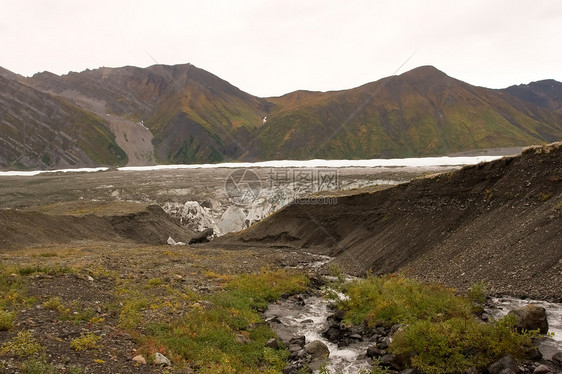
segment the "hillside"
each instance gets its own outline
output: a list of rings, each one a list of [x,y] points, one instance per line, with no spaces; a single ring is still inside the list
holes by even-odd
[[[154,150],[146,149],[142,153],[149,153],[144,163],[152,161],[154,156],[158,163],[179,163],[218,162],[236,158],[249,147],[247,134],[260,124],[267,111],[268,102],[245,93],[221,79],[190,64],[172,66],[156,65],[143,69],[134,67],[104,68],[69,74],[59,77],[49,73],[37,74],[28,80],[30,85],[58,95],[100,115],[106,116],[106,120],[110,122],[125,120],[129,121],[118,127],[120,131],[129,132],[140,124],[151,131],[143,137],[149,136]],[[125,137],[120,143],[142,144],[142,139]]]
[[[190,64],[168,66],[102,68],[59,76],[46,71],[27,78],[0,68],[3,89],[0,105],[2,116],[0,139],[11,144],[0,156],[0,169],[40,169],[102,165],[144,165],[158,163],[196,163],[282,159],[353,159],[441,155],[478,149],[511,147],[552,142],[562,139],[562,114],[559,109],[559,90],[531,84],[533,98],[514,89],[494,90],[473,86],[450,77],[433,67],[427,66],[348,90],[327,92],[298,91],[276,98],[260,98],[244,92],[222,79]],[[29,140],[30,128],[37,129],[35,138]],[[557,88],[561,83],[552,81]]]
[[[498,91],[470,85],[452,78],[433,67],[424,66],[400,75],[387,78],[351,90],[323,93],[297,92],[278,98],[270,99],[278,105],[268,118],[267,126],[261,127],[259,137],[264,145],[262,158],[369,158],[412,157],[440,155],[474,149],[517,146],[556,141],[562,138],[562,118],[559,113],[554,113],[547,109],[539,108]]]
[[[113,165],[123,165],[127,163],[127,154],[115,143],[115,138],[101,118],[68,102],[20,83],[17,79],[6,79],[4,71],[0,77],[0,143],[0,169],[43,169],[82,166]]]
[[[543,81],[532,82],[528,84],[517,85],[509,87],[503,90],[505,92],[522,100],[546,109],[562,113],[562,83],[552,80],[541,80]]]
[[[547,146],[528,149],[522,155],[464,168],[456,172],[420,179],[378,192],[339,197],[335,205],[312,205],[293,203],[267,219],[224,241],[235,239],[251,245],[272,245],[303,249],[311,252],[335,256],[335,262],[351,273],[360,274],[369,271],[380,274],[400,271],[420,279],[441,282],[454,287],[465,289],[475,282],[484,281],[490,285],[492,292],[559,300],[562,293],[562,221],[562,142]]]

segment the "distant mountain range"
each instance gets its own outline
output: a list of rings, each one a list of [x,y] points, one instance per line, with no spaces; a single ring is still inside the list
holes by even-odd
[[[383,158],[442,155],[469,150],[530,145],[562,140],[562,83],[548,80],[496,90],[473,86],[450,77],[431,66],[420,67],[400,75],[388,77],[350,90],[323,92],[297,91],[280,97],[260,98],[244,92],[216,76],[190,64],[170,66],[103,68],[59,76],[46,72],[25,78],[0,67],[0,169],[41,169],[106,165],[112,166],[153,164],[324,158],[331,159]]]

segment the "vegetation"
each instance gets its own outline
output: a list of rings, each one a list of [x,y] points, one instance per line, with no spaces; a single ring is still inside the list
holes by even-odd
[[[395,324],[403,324],[395,335],[389,349],[407,365],[429,374],[439,374],[464,372],[470,368],[482,368],[508,353],[519,359],[534,348],[531,340],[533,333],[520,334],[515,329],[513,320],[507,318],[487,324],[479,321],[474,315],[475,306],[485,301],[485,285],[481,283],[475,284],[469,291],[467,296],[457,295],[454,290],[436,284],[425,284],[397,275],[380,277],[370,276],[363,280],[355,281],[343,287],[347,297],[338,299],[338,307],[346,311],[345,320],[357,325],[365,321],[372,327],[381,324],[389,327]]]
[[[23,357],[33,355],[39,353],[43,351],[43,347],[36,341],[31,332],[26,330],[27,331],[20,331],[15,337],[3,344],[0,348],[0,354],[6,354],[14,356]]]
[[[16,315],[14,312],[12,312],[0,309],[0,331],[10,330],[13,326]]]
[[[101,338],[93,333],[88,333],[76,338],[71,341],[70,345],[73,349],[77,351],[87,350],[100,349],[100,342]]]
[[[149,333],[146,339],[145,350],[166,352],[172,356],[185,360],[202,373],[258,373],[279,372],[286,364],[288,351],[284,349],[276,349],[265,347],[267,341],[275,336],[272,330],[263,323],[257,309],[264,307],[270,302],[279,298],[283,294],[305,291],[307,280],[305,276],[281,270],[275,271],[264,269],[260,273],[238,275],[229,280],[223,291],[210,295],[206,301],[196,303],[183,318],[167,323],[153,323],[148,326]]]

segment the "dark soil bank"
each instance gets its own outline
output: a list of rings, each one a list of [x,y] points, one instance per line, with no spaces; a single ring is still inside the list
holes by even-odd
[[[235,236],[238,241],[287,246],[337,257],[335,261],[348,273],[361,274],[369,270],[376,274],[402,271],[411,276],[425,280],[442,282],[464,290],[477,281],[487,282],[492,292],[562,301],[562,142],[547,146],[527,149],[521,156],[501,159],[494,162],[465,167],[459,171],[416,180],[378,192],[339,197],[334,205],[307,205],[294,203],[258,224]]]

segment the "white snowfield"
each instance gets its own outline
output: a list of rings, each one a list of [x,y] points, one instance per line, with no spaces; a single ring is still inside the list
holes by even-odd
[[[417,167],[440,166],[454,166],[471,165],[495,160],[505,156],[484,156],[462,157],[452,157],[444,156],[442,157],[408,158],[396,159],[345,160],[325,160],[321,159],[307,160],[280,160],[257,162],[238,162],[211,164],[192,164],[170,165],[136,166],[119,167],[118,170],[123,171],[144,171],[163,170],[184,169],[241,168],[334,168],[357,167]],[[14,171],[0,171],[0,176],[32,176],[44,173],[67,172],[95,172],[108,170],[108,167],[98,167],[94,168],[84,168],[52,170]]]

